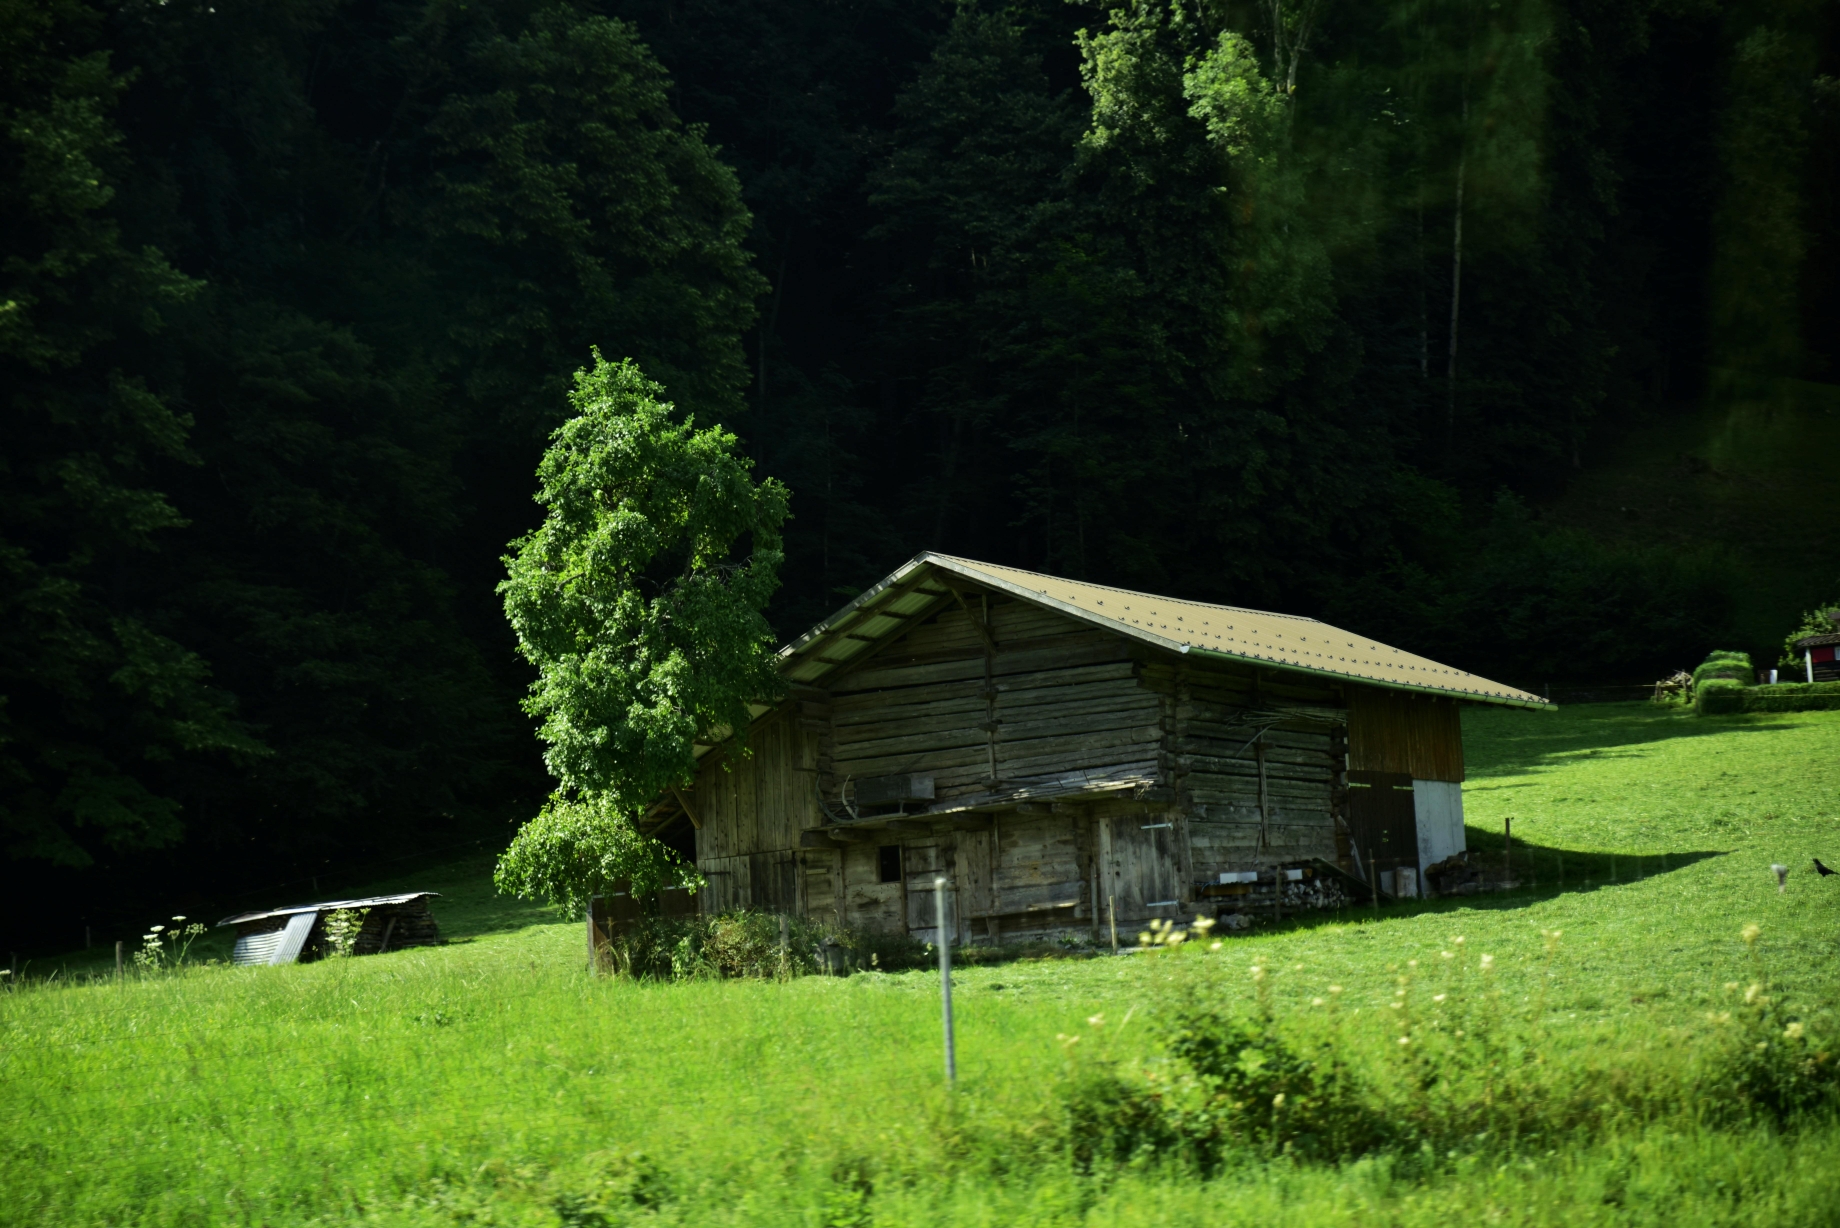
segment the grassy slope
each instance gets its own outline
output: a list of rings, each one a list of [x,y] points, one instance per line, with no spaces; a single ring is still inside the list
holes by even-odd
[[[732,1223],[861,1223],[849,1176],[856,1163],[959,1163],[953,1183],[883,1181],[871,1201],[876,1223],[1433,1223],[1498,1211],[1508,1222],[1828,1222],[1825,1175],[1840,1158],[1840,1132],[1823,1128],[1796,1136],[1640,1130],[1521,1164],[1452,1160],[1426,1181],[1377,1160],[1339,1171],[1265,1168],[1202,1184],[1138,1174],[1104,1189],[1052,1167],[995,1180],[978,1174],[1002,1158],[976,1140],[1038,1120],[1062,1059],[1055,1038],[1102,1012],[1119,1053],[1149,1046],[1169,980],[1183,967],[1211,969],[1237,995],[1251,960],[1269,962],[1285,1010],[1339,983],[1355,1023],[1380,1019],[1399,966],[1465,936],[1468,951],[1496,953],[1506,1002],[1523,1008],[1537,998],[1543,929],[1563,928],[1560,972],[1543,1000],[1565,1058],[1615,1072],[1689,1049],[1723,983],[1747,975],[1737,927],[1757,920],[1782,988],[1830,1033],[1840,889],[1806,870],[1812,855],[1840,857],[1840,801],[1824,781],[1840,745],[1840,712],[1701,720],[1633,705],[1542,714],[1479,712],[1469,722],[1471,841],[1498,849],[1502,818],[1515,817],[1515,863],[1539,883],[1522,895],[1343,918],[1229,941],[1221,953],[1185,952],[1183,966],[1147,959],[1060,961],[965,970],[959,999],[962,1093],[950,1111],[938,1083],[936,976],[637,986],[583,976],[580,926],[488,895],[482,862],[416,881],[446,891],[438,915],[459,944],[288,969],[213,969],[141,983],[27,989],[0,1002],[0,1221],[12,1224],[385,1223],[557,1223],[557,1192],[585,1188],[593,1154],[644,1149],[674,1193],[661,1218]],[[1781,896],[1767,869],[1773,860],[1797,867]]]

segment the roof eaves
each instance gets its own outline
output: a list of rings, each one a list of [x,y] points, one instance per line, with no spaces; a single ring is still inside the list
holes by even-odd
[[[1192,650],[1203,658],[1218,658],[1279,668],[1334,678],[1348,682],[1385,689],[1537,710],[1544,710],[1556,707],[1550,701],[1530,696],[1526,698],[1504,693],[1449,686],[1392,681],[1305,663],[1247,653],[1233,653],[1206,647],[1196,647]]]

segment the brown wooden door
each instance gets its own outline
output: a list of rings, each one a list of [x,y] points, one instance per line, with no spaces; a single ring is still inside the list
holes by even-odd
[[[1402,773],[1353,770],[1348,773],[1349,823],[1352,837],[1364,872],[1372,865],[1383,872],[1401,866],[1416,867],[1419,861],[1412,777]]]
[[[1180,914],[1179,901],[1182,894],[1178,882],[1177,830],[1173,823],[1155,812],[1106,816],[1101,827],[1101,919],[1114,907],[1119,923],[1135,923],[1150,917],[1177,918]]]

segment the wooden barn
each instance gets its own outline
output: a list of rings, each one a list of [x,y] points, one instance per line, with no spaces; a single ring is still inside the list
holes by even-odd
[[[788,698],[753,721],[746,757],[705,750],[693,787],[669,792],[647,815],[647,829],[693,856],[706,881],[701,909],[760,908],[855,928],[904,929],[935,941],[933,883],[943,875],[956,893],[954,942],[1077,933],[1099,938],[1156,919],[1284,905],[1378,881],[1384,893],[1415,894],[1427,867],[1463,850],[1461,706],[1476,703],[1545,707],[1544,699],[1308,618],[1182,601],[925,552],[780,652]]]

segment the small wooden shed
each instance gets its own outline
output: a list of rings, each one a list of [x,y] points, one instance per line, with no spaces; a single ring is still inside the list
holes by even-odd
[[[694,786],[662,796],[647,815],[647,830],[693,855],[707,882],[702,910],[758,907],[845,926],[903,930],[935,942],[934,881],[944,876],[955,892],[954,942],[1130,930],[1147,920],[1333,900],[1375,880],[1415,895],[1426,868],[1463,850],[1461,706],[1478,703],[1544,708],[1544,699],[1308,618],[1178,600],[924,552],[780,652],[788,698],[756,712],[746,757],[704,747]]]
[[[373,954],[405,947],[435,945],[441,940],[427,902],[439,893],[415,892],[403,894],[305,904],[235,915],[217,922],[218,927],[235,926],[237,935],[232,958],[236,965],[279,964],[310,961],[326,953],[324,921],[332,912],[364,910],[366,915],[353,946],[352,954]]]
[[[1827,613],[1829,620],[1837,624],[1836,631],[1803,637],[1794,641],[1794,649],[1803,655],[1806,681],[1811,682],[1840,680],[1840,610]]]

